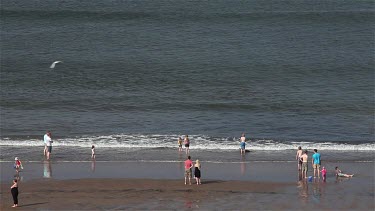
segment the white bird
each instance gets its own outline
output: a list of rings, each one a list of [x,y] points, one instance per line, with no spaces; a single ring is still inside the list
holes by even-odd
[[[58,63],[62,63],[62,61],[56,61],[52,63],[50,67],[51,68],[55,68],[55,65]]]

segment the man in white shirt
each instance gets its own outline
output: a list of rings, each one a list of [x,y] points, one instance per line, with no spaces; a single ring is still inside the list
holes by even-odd
[[[52,146],[51,133],[52,132],[48,131],[47,132],[44,136],[44,145],[45,143],[44,153],[45,157],[47,154],[47,158],[49,161],[50,154],[52,151]]]

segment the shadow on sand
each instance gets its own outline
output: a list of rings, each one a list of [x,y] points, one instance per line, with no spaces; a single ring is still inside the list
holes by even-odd
[[[26,204],[20,205],[17,207],[27,207],[37,205],[43,204],[47,204],[49,202],[38,202],[40,203],[36,203]]]
[[[206,184],[217,183],[222,183],[226,181],[218,180],[208,180],[203,182],[202,181],[202,185]]]

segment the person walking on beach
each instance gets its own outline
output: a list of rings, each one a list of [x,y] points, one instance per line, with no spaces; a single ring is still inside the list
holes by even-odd
[[[245,134],[246,133],[242,133],[242,135],[240,139],[240,152],[241,154],[245,154],[246,139]]]
[[[48,149],[47,144],[51,139],[51,132],[49,131],[48,130],[44,136],[44,156],[46,156],[48,152]]]
[[[187,178],[189,181],[189,185],[191,185],[191,181],[192,171],[193,164],[191,160],[191,158],[192,157],[188,156],[186,161],[185,162],[185,186],[187,183]]]
[[[91,158],[94,159],[95,159],[95,147],[93,144],[91,150],[92,151],[92,155]]]
[[[182,143],[183,141],[181,137],[178,137],[178,142],[179,152],[183,151],[182,147]]]
[[[186,136],[185,134],[184,143],[186,151],[186,154],[189,154],[190,152],[189,148],[190,146],[190,141],[187,134]]]
[[[307,178],[308,164],[308,152],[309,151],[305,150],[303,155],[302,155],[300,159],[301,159],[302,163],[302,176],[303,178]]]
[[[194,172],[194,176],[196,180],[196,184],[199,185],[201,184],[201,165],[198,159],[197,159],[194,166],[195,167]]]
[[[299,146],[296,154],[296,159],[298,163],[297,164],[298,171],[301,171],[302,163],[301,159],[300,159],[303,153],[301,146]]]
[[[349,177],[347,178],[352,177],[355,175],[353,174],[346,174],[342,173],[342,172],[336,165],[335,170],[336,177]]]
[[[315,179],[317,175],[319,179],[320,177],[320,170],[321,158],[320,153],[317,152],[317,149],[313,149],[314,153],[312,156],[312,162],[314,174],[314,177]]]
[[[13,181],[13,185],[11,187],[11,192],[13,199],[14,205],[11,207],[18,207],[18,183],[17,179],[14,179]]]
[[[17,157],[15,157],[15,159],[14,168],[15,168],[17,173],[21,170],[19,169],[23,169],[23,168],[21,160]]]

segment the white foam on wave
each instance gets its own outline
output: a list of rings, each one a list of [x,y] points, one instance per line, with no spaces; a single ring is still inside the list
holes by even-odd
[[[131,148],[135,149],[150,148],[177,148],[177,137],[182,137],[182,135],[163,135],[157,134],[153,135],[133,134],[116,134],[118,135],[98,136],[89,136],[70,138],[53,139],[54,141],[53,146],[70,147],[81,147],[85,148],[90,147],[93,143],[96,147],[111,148]],[[304,149],[312,149],[316,148],[320,150],[353,151],[375,151],[375,143],[369,143],[355,144],[331,142],[321,142],[295,141],[291,142],[285,141],[263,140],[250,140],[247,144],[248,149],[259,151],[269,151],[296,150],[300,146]],[[239,143],[238,138],[218,137],[211,137],[203,135],[189,135],[191,142],[190,149],[211,150],[235,150],[239,149]],[[31,147],[42,147],[45,143],[40,139],[35,139],[21,140],[6,138],[2,138],[0,141],[0,146]]]

